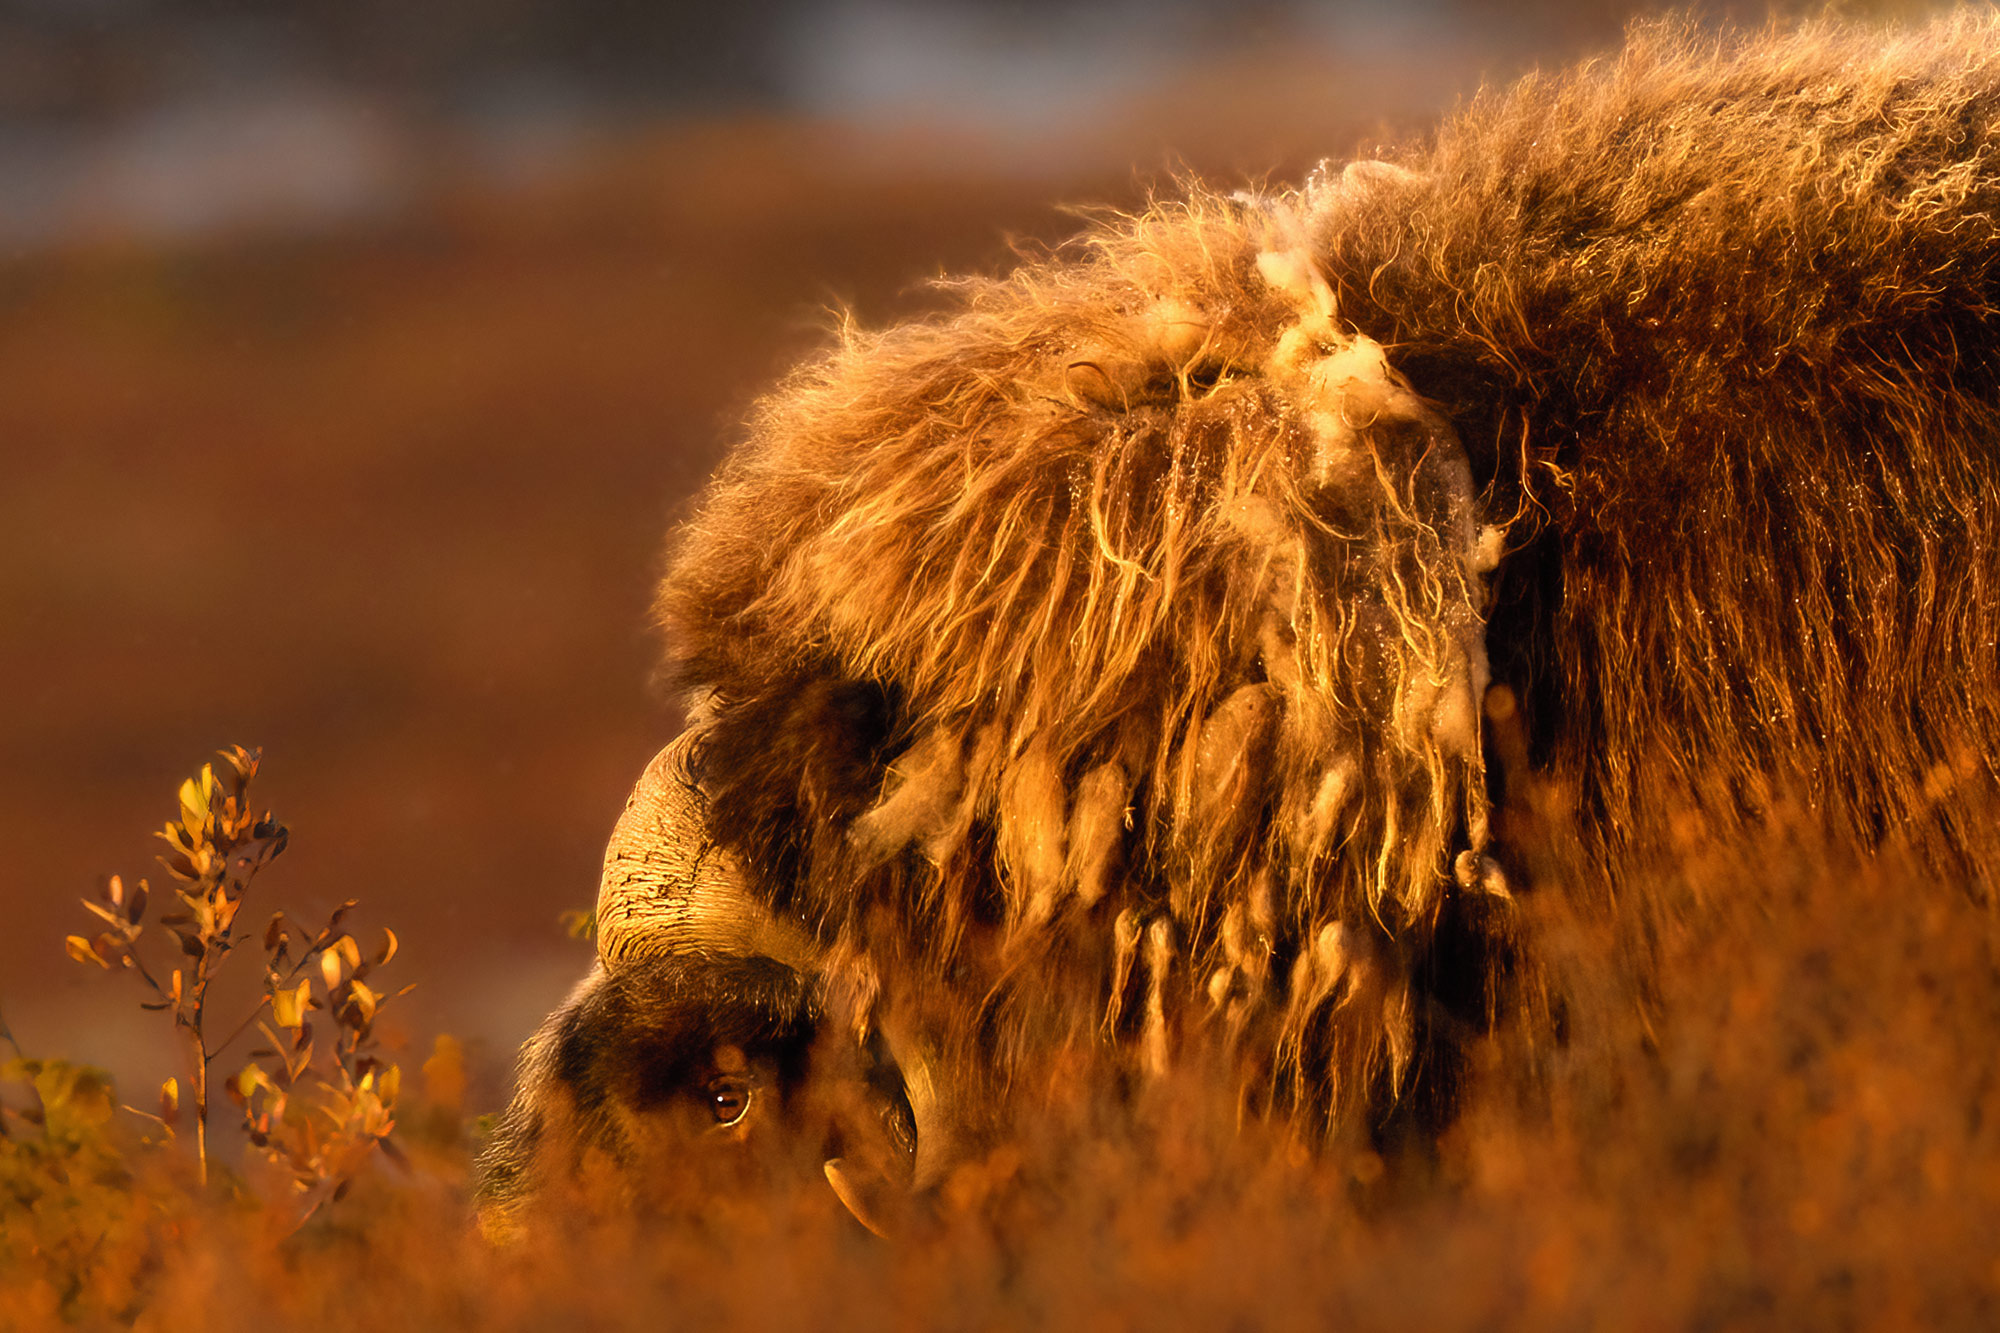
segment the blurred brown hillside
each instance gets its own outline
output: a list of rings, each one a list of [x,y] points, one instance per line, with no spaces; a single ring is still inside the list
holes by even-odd
[[[925,308],[931,275],[1005,268],[1012,238],[1053,241],[1076,229],[1063,204],[1131,205],[1183,168],[1227,181],[1284,180],[1421,127],[1480,84],[1611,42],[1622,6],[1484,12],[1445,4],[1423,24],[1320,14],[1304,37],[1279,22],[1190,29],[1195,50],[1122,70],[1112,93],[1078,92],[1096,56],[1070,51],[1045,98],[1034,74],[988,60],[958,85],[948,65],[849,111],[688,109],[568,130],[532,153],[532,171],[498,170],[461,136],[413,129],[384,110],[258,131],[238,102],[127,135],[102,96],[84,113],[54,94],[0,104],[0,910],[0,1003],[24,1046],[154,1078],[174,1071],[172,1052],[130,1011],[130,989],[66,962],[61,937],[84,924],[75,899],[106,873],[149,874],[166,792],[224,743],[264,746],[263,796],[294,831],[292,851],[259,885],[254,914],[289,904],[309,915],[353,895],[364,933],[386,922],[403,934],[402,979],[420,982],[397,1019],[414,1039],[443,1028],[484,1043],[488,1106],[516,1043],[584,968],[589,949],[560,935],[557,913],[591,901],[602,844],[630,782],[678,722],[646,684],[654,653],[643,624],[661,534],[718,458],[756,389],[819,343],[840,307],[873,324]],[[369,128],[346,185],[381,187],[358,207],[336,189],[317,216],[314,153],[359,123]],[[302,171],[276,226],[251,203],[235,223],[220,196],[266,179]],[[74,152],[59,171],[4,116],[28,104]],[[112,78],[125,56],[93,37],[82,64],[38,66],[45,79]],[[1050,42],[1083,21],[1078,6],[1029,7]],[[117,205],[165,199],[150,232]],[[1114,66],[1120,29],[1082,30]],[[999,39],[1001,16],[952,48]]]

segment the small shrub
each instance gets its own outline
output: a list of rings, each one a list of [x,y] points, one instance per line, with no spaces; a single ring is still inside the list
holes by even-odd
[[[218,1039],[209,1006],[211,985],[243,939],[239,918],[254,879],[286,849],[290,833],[267,812],[254,815],[250,795],[261,753],[231,746],[179,789],[179,816],[158,834],[169,848],[159,861],[174,879],[175,909],[159,916],[151,933],[145,917],[154,892],[144,879],[131,888],[113,875],[98,900],[83,902],[105,927],[93,936],[69,935],[66,950],[80,963],[133,973],[151,995],[140,1007],[166,1013],[187,1045],[198,1180],[208,1183],[211,1068],[252,1025],[266,1039],[222,1085],[242,1116],[252,1146],[286,1173],[301,1202],[300,1223],[341,1190],[392,1129],[402,1073],[378,1053],[373,1025],[389,995],[374,984],[375,973],[397,954],[398,938],[385,928],[381,948],[367,956],[341,923],[357,903],[343,902],[319,929],[304,929],[279,910],[261,933],[265,991],[259,1004]],[[143,1112],[172,1137],[182,1117],[179,1080],[169,1078],[160,1090],[158,1115]],[[163,933],[175,946],[174,966],[148,960],[149,946]],[[314,1011],[330,1019],[332,1034],[315,1033]]]

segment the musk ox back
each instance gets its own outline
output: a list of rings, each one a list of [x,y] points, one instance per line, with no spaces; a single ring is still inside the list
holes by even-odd
[[[1988,840],[1961,800],[2000,760],[1995,267],[2000,241],[2000,22],[1963,16],[1903,35],[1826,26],[1741,40],[1641,29],[1618,59],[1483,95],[1422,145],[1322,171],[1298,190],[1226,195],[1195,186],[996,280],[962,282],[951,313],[842,341],[768,397],[673,546],[658,604],[670,678],[690,702],[691,731],[634,805],[671,811],[606,873],[601,971],[532,1044],[491,1187],[504,1202],[588,1150],[635,1161],[634,1131],[573,1114],[604,1091],[591,1059],[627,1031],[592,998],[645,968],[776,967],[797,985],[724,987],[691,1026],[704,1041],[781,992],[796,1038],[879,1099],[889,1166],[829,1171],[843,1198],[932,1181],[1060,1084],[1109,1090],[1211,1051],[1247,1106],[1320,1132],[1365,1134],[1448,1115],[1460,1055],[1537,970],[1517,905],[1537,892],[1536,823],[1511,812],[1525,783],[1560,795],[1587,867],[1567,891],[1615,895],[1623,866],[1697,827],[1724,838],[1787,800],[1837,838],[1900,839],[1983,896]]]

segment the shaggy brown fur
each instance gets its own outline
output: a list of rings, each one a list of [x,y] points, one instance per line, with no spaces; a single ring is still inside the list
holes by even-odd
[[[1115,1050],[1140,1068],[1172,1060],[1196,1020],[1232,1044],[1251,1095],[1354,1126],[1448,1096],[1453,1050],[1487,1021],[1508,937],[1507,828],[1492,834],[1480,710],[1489,675],[1518,698],[1534,768],[1575,799],[1608,891],[1621,859],[1661,836],[1653,810],[1693,807],[1725,827],[1783,791],[1871,838],[1903,830],[1948,874],[1984,875],[1979,833],[1937,800],[1939,771],[1992,773],[2000,752],[1995,264],[2000,252],[2000,21],[1960,16],[1913,34],[1822,26],[1744,40],[1640,29],[1619,58],[1480,97],[1420,147],[1322,174],[1296,193],[1224,197],[1196,187],[999,280],[966,282],[949,316],[843,340],[760,405],[746,440],[678,538],[658,605],[673,681],[699,701],[712,827],[770,903],[869,972],[872,1020],[977,1085],[947,1120]]]

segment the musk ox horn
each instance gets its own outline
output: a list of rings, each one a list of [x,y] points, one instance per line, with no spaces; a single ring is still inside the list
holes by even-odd
[[[894,1150],[900,1137],[881,1117],[871,1126],[866,1116],[850,1124],[860,1141],[845,1154],[825,1161],[822,1172],[840,1202],[865,1228],[884,1239],[901,1239],[922,1233],[938,1220],[938,1192],[953,1168],[964,1160],[969,1145],[962,1124],[961,1087],[946,1083],[938,1074],[947,1065],[933,1054],[930,1044],[890,1016],[879,1031],[900,1083],[900,1102],[911,1140],[905,1152]],[[884,1116],[895,1113],[885,1105]]]
[[[690,728],[657,754],[636,785],[607,845],[597,904],[598,958],[611,971],[632,960],[696,954],[767,957],[803,973],[815,973],[822,960],[822,951],[801,925],[777,917],[751,891],[739,864],[710,837],[707,800],[696,776],[701,732]]]

